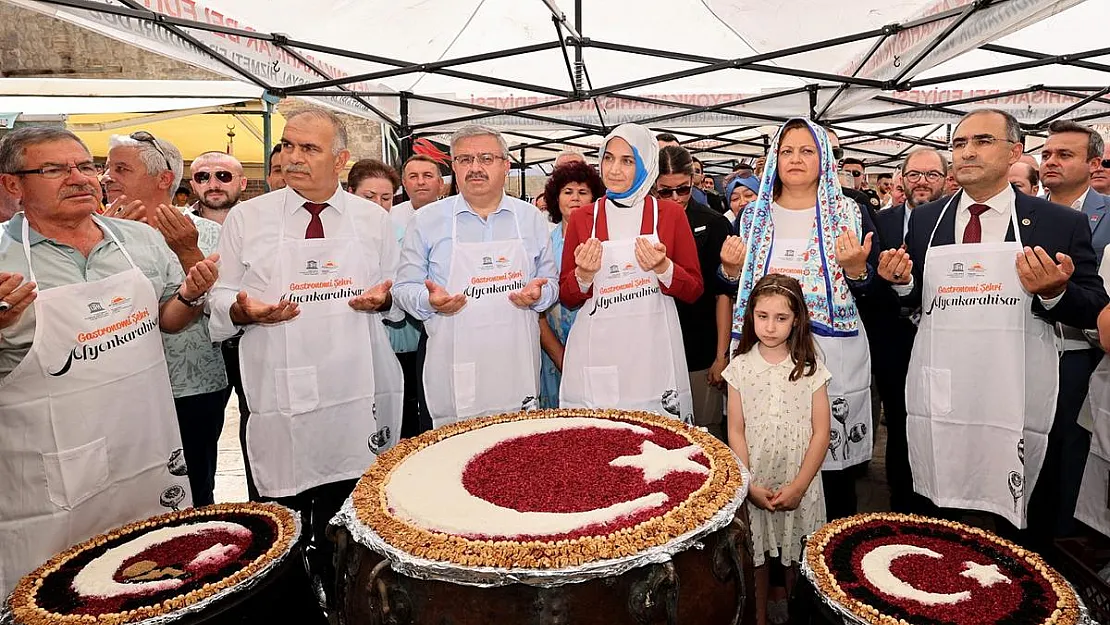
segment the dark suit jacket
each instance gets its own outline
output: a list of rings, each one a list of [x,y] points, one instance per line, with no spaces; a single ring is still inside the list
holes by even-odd
[[[1034,314],[1050,322],[1059,322],[1082,329],[1096,328],[1097,317],[1110,300],[1100,278],[1087,217],[1076,211],[1039,198],[1025,195],[1016,190],[1015,210],[1023,244],[1028,247],[1041,246],[1054,260],[1056,253],[1061,252],[1070,256],[1075,266],[1075,270],[1060,301],[1050,310],[1046,310],[1038,298],[1034,298],[1032,308]],[[904,306],[920,307],[923,270],[930,236],[949,198],[939,200],[913,209],[906,238],[907,248],[913,262],[914,289],[912,293],[901,301]],[[933,246],[955,244],[955,218],[962,190],[951,199],[952,205],[937,228]],[[1015,241],[1011,226],[1006,237],[1006,241]]]
[[[1087,218],[1087,222],[1091,230],[1092,240],[1095,253],[1100,263],[1103,257],[1106,246],[1110,244],[1110,224],[1110,220],[1104,219],[1110,209],[1110,196],[1100,194],[1092,189],[1086,198],[1082,207],[1082,212]]]
[[[867,330],[874,371],[887,365],[890,359],[904,358],[908,360],[909,353],[891,353],[892,346],[906,343],[912,345],[912,339],[905,341],[895,341],[894,334],[914,333],[915,328],[907,316],[902,314],[903,305],[896,294],[883,279],[876,275],[874,282],[884,287],[870,290],[857,300],[861,316]],[[903,233],[906,207],[903,203],[877,212],[874,219],[875,233],[872,242],[872,249],[881,251],[900,247],[903,242]]]

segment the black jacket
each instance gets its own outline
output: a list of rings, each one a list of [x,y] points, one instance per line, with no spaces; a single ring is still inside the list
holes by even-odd
[[[718,295],[726,294],[725,285],[714,279],[720,262],[721,249],[726,238],[732,232],[728,219],[711,209],[690,199],[686,209],[686,215],[695,240],[705,289],[702,295],[691,305],[675,300],[682,333],[688,371],[699,371],[710,368],[716,357],[716,301]]]
[[[1032,308],[1034,314],[1050,322],[1058,322],[1081,329],[1095,329],[1099,313],[1110,301],[1098,272],[1098,267],[1086,215],[1081,212],[1015,191],[1016,195],[1015,207],[1022,243],[1028,247],[1041,246],[1054,260],[1057,253],[1064,253],[1071,257],[1075,270],[1060,301],[1050,310],[1046,310],[1038,298],[1034,298]],[[917,207],[912,212],[906,239],[907,249],[913,262],[914,289],[910,295],[902,299],[902,305],[916,308],[921,306],[923,271],[930,235],[937,226],[933,246],[951,245],[955,243],[955,222],[961,191],[951,198],[952,205],[944,214],[943,220],[936,225],[949,198],[945,198]],[[1006,235],[1006,241],[1015,241],[1012,223]]]

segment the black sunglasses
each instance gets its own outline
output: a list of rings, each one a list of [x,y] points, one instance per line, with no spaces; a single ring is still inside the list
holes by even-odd
[[[192,180],[198,184],[207,184],[213,175],[220,183],[230,183],[234,178],[234,173],[224,170],[219,170],[215,172],[200,171],[193,174]]]
[[[173,168],[170,164],[169,160],[165,153],[159,145],[155,137],[150,133],[146,131],[137,131],[128,136],[132,139],[141,142],[148,143],[154,147],[156,151],[160,154],[165,162],[167,170],[172,172]]]
[[[674,188],[662,188],[657,190],[657,195],[662,198],[667,198],[679,196],[684,196],[690,194],[692,190],[692,185],[687,184]]]
[[[1102,159],[1101,164],[1102,168],[1106,169],[1110,169],[1110,159]]]
[[[844,159],[844,152],[843,148],[837,147],[833,147],[832,152],[834,159],[838,161]]]

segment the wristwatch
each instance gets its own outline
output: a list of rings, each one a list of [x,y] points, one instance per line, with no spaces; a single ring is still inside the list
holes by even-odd
[[[192,300],[188,300],[181,295],[180,290],[176,294],[176,299],[187,306],[191,308],[199,307],[205,305],[207,294],[203,294]]]

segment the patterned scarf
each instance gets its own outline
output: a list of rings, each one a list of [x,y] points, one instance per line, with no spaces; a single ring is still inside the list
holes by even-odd
[[[806,255],[811,268],[800,281],[809,311],[813,332],[822,336],[854,336],[858,334],[859,315],[853,297],[849,290],[844,273],[835,256],[836,238],[850,230],[862,241],[859,207],[843,195],[838,180],[830,143],[824,130],[803,119],[815,138],[820,155],[820,169],[817,193],[816,225]],[[777,175],[777,158],[782,132],[781,127],[771,143],[757,198],[745,208],[740,218],[739,235],[748,247],[742,270],[734,315],[732,335],[734,347],[741,334],[745,311],[754,284],[767,273],[774,239],[774,229],[772,207],[774,182]]]

